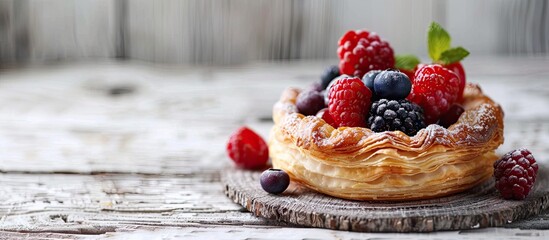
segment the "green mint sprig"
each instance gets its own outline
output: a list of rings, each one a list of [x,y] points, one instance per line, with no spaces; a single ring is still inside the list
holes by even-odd
[[[429,55],[433,62],[437,63],[441,63],[446,65],[463,60],[466,56],[470,55],[468,51],[462,47],[457,47],[451,48],[451,38],[447,31],[441,26],[437,22],[432,22],[428,29],[427,39],[428,45],[428,49]]]
[[[398,55],[396,56],[395,57],[395,67],[399,69],[412,71],[420,62],[420,61],[416,56],[412,55]]]

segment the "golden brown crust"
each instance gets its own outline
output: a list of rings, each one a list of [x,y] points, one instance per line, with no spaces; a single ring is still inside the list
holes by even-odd
[[[293,88],[286,89],[273,109],[274,126],[269,139],[269,148],[274,167],[284,169],[291,175],[292,179],[320,192],[343,198],[361,200],[397,200],[422,199],[445,195],[467,189],[487,179],[492,173],[492,164],[496,157],[493,152],[503,141],[503,112],[500,106],[484,95],[477,85],[468,84],[465,89],[463,103],[465,110],[457,122],[447,129],[436,125],[430,125],[411,138],[400,131],[376,133],[366,128],[351,128],[343,127],[335,129],[323,120],[313,116],[304,116],[298,113],[294,103],[300,90]]]

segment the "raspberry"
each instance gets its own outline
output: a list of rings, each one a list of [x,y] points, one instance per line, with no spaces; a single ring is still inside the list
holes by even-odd
[[[321,109],[316,115],[317,117],[322,119],[328,124],[335,128],[339,127],[338,126],[330,115],[328,109],[329,108],[323,108],[325,109]]]
[[[414,136],[420,129],[425,128],[423,110],[417,105],[406,100],[393,100],[381,99],[373,103],[370,112],[370,116],[368,119],[368,124],[371,130],[375,132],[392,131],[399,130],[410,136]]]
[[[459,77],[453,72],[439,65],[436,64],[432,65],[425,65],[416,71],[412,84],[412,89],[408,99],[413,102],[419,105],[424,109],[425,119],[427,124],[435,123],[442,114],[446,113],[449,109],[458,99],[459,87]]]
[[[368,113],[370,106],[372,93],[363,83],[360,78],[354,77],[342,77],[337,79],[333,86],[329,90],[329,104],[328,108],[329,114],[333,119],[336,124],[340,127],[365,127],[366,123],[365,119]]]
[[[364,74],[371,70],[383,70],[394,67],[395,63],[394,53],[388,42],[381,40],[379,36],[374,32],[370,32],[363,30],[359,30],[355,31],[349,31],[344,35],[341,38],[338,43],[338,55],[340,60],[339,65],[340,73],[362,78]]]
[[[507,153],[494,163],[494,175],[496,182],[495,186],[505,199],[511,199],[522,200],[527,196],[535,183],[538,166],[534,158],[529,150],[522,148]]]
[[[461,100],[463,97],[463,92],[465,87],[466,81],[466,77],[464,69],[460,62],[456,62],[448,65],[444,65],[444,67],[454,72],[459,78],[459,86],[458,101],[462,101]]]
[[[300,113],[304,115],[315,115],[317,112],[325,107],[324,97],[322,93],[312,90],[308,90],[310,91],[305,91],[300,93],[296,101],[296,105]]]
[[[263,139],[253,131],[245,127],[241,127],[230,136],[226,149],[229,156],[234,162],[237,166],[242,168],[249,169],[256,169],[266,165],[268,158],[268,149],[267,145]]]

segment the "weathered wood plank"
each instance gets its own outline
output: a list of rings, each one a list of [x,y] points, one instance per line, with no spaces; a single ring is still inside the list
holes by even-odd
[[[123,238],[138,236],[127,232],[142,229],[138,232],[147,236],[158,236],[164,234],[187,234],[191,232],[191,236],[204,237],[216,233],[234,239],[250,237],[266,238],[270,235],[258,236],[262,234],[273,234],[290,231],[296,234],[287,239],[304,239],[309,234],[323,238],[337,238],[332,235],[348,238],[361,238],[365,236],[377,236],[354,233],[302,228],[284,228],[282,223],[255,217],[224,196],[222,187],[216,174],[208,174],[192,176],[151,176],[116,174],[85,175],[75,174],[0,174],[0,230],[11,232],[26,232],[29,236],[44,237],[44,234],[65,233],[74,237],[86,234],[109,236],[116,236]],[[466,231],[459,233],[477,237],[495,230],[483,230],[478,233]],[[515,231],[543,237],[548,231]],[[457,231],[450,236],[459,236]],[[517,223],[514,227],[524,227]],[[410,235],[418,237],[422,235]]]
[[[52,232],[82,234],[100,234],[114,231],[125,226],[182,226],[225,225],[288,225],[253,216],[224,196],[217,172],[192,175],[165,176],[119,175],[101,174],[97,175],[61,174],[0,174],[0,230],[23,232]]]
[[[8,239],[12,240],[21,239],[28,239],[32,240],[43,239],[95,239],[99,238],[112,239],[141,239],[145,240],[162,239],[194,239],[201,240],[205,239],[228,240],[244,239],[265,240],[279,239],[298,240],[325,239],[398,239],[482,239],[490,238],[505,239],[546,239],[549,235],[549,231],[545,230],[531,230],[492,228],[460,231],[447,231],[425,234],[411,233],[407,234],[389,233],[361,233],[323,229],[305,228],[291,228],[271,226],[213,226],[173,227],[153,227],[149,226],[129,227],[115,231],[117,232],[109,232],[99,235],[66,234],[52,233],[24,233],[0,231],[0,239]]]
[[[218,171],[230,165],[224,151],[227,136],[240,125],[248,124],[266,138],[272,124],[269,120],[272,105],[286,86],[305,87],[317,78],[328,62],[306,62],[255,64],[237,68],[189,68],[161,67],[129,62],[106,64],[76,64],[0,72],[0,172],[0,227],[1,231],[30,232],[30,237],[43,238],[59,236],[50,232],[70,233],[69,238],[85,237],[82,233],[93,234],[122,239],[136,236],[129,232],[137,230],[143,234],[161,234],[201,238],[215,233],[238,238],[266,238],[278,232],[295,232],[295,239],[307,238],[307,234],[321,238],[363,238],[380,236],[297,228],[269,228],[280,223],[254,217],[224,196]],[[484,90],[504,107],[506,113],[505,142],[500,153],[521,146],[530,148],[540,163],[549,164],[549,112],[543,111],[549,103],[549,59],[537,58],[513,59],[472,59],[466,62],[469,81],[480,82]],[[546,218],[540,219],[533,218],[510,226],[516,228],[545,228]],[[503,229],[468,233],[447,233],[472,238],[508,231]],[[535,237],[546,236],[544,231],[520,231],[513,228],[510,233]],[[6,239],[27,236],[9,232]]]
[[[267,240],[278,239],[301,240],[326,239],[377,239],[381,240],[400,239],[481,239],[485,238],[504,239],[546,239],[549,235],[549,231],[531,230],[516,230],[492,228],[476,230],[439,232],[427,234],[402,234],[388,233],[380,234],[347,232],[322,229],[300,228],[281,228],[275,227],[271,228],[255,227],[233,227],[222,226],[214,228],[208,228],[194,227],[179,229],[168,228],[148,230],[140,230],[129,232],[108,233],[107,236],[111,236],[115,239],[141,239],[145,240],[154,239],[160,239],[160,236],[168,238],[195,239],[212,239],[227,240],[242,239]]]
[[[117,64],[77,65],[20,71],[8,71],[1,74],[0,98],[0,119],[0,152],[4,153],[0,165],[0,171],[47,172],[73,172],[80,173],[103,172],[142,173],[184,173],[216,170],[221,159],[225,159],[224,146],[230,132],[243,124],[249,124],[266,137],[271,126],[269,121],[272,105],[285,87],[292,86],[306,87],[310,82],[315,81],[327,62],[299,62],[292,64],[263,64],[249,65],[245,68],[225,69],[207,68],[185,69],[167,68],[160,70],[148,65],[136,64]],[[548,126],[549,112],[540,110],[549,105],[549,73],[547,69],[548,59],[488,59],[492,64],[485,64],[487,60],[471,60],[467,66],[470,81],[479,82],[486,93],[502,105],[506,113],[506,142],[500,151],[507,151],[514,147],[523,145],[534,148],[539,157],[548,156],[546,148]]]

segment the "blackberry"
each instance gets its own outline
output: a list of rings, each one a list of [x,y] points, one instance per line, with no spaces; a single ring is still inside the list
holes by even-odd
[[[423,111],[421,107],[405,99],[397,100],[380,99],[380,100],[374,102],[371,107],[368,120],[368,125],[372,131],[376,132],[391,131],[401,131],[410,136],[414,135],[421,129],[426,127],[425,126]]]

